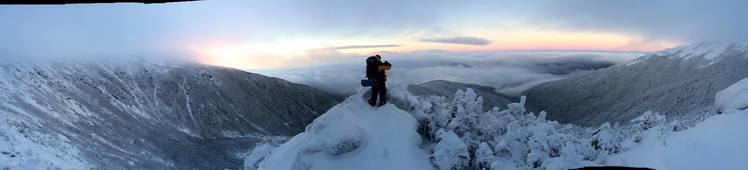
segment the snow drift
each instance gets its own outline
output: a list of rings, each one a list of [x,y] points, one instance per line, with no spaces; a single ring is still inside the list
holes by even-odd
[[[748,78],[745,78],[730,86],[717,93],[715,97],[715,107],[721,112],[729,111],[734,110],[743,110],[748,108]]]
[[[294,169],[318,169],[322,170],[337,169],[432,169],[429,159],[428,151],[419,147],[422,143],[421,138],[417,132],[417,121],[409,113],[389,104],[376,108],[370,106],[364,102],[361,93],[350,97],[340,104],[332,108],[311,123],[303,133],[297,135],[284,144],[279,146],[260,162],[256,164],[261,169],[273,170]],[[255,156],[248,161],[258,160]],[[253,165],[254,163],[245,162],[245,164]]]

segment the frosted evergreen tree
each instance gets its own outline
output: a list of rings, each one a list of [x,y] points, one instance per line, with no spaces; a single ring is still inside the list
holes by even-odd
[[[473,165],[477,167],[477,169],[489,169],[490,167],[491,162],[493,162],[495,158],[494,153],[490,146],[485,142],[483,142],[479,144],[478,148],[475,152],[475,157]]]
[[[469,88],[464,91],[458,90],[455,95],[452,105],[453,106],[452,111],[453,118],[449,121],[448,128],[455,132],[462,140],[471,146],[475,146],[479,142],[475,139],[476,137],[475,130],[478,125],[478,117],[482,112],[483,99],[476,94],[472,89]]]
[[[599,127],[592,137],[591,144],[593,148],[606,154],[617,153],[621,151],[621,145],[622,141],[620,133],[608,123],[606,122]]]
[[[649,136],[653,136],[657,138],[660,138],[673,129],[668,127],[666,116],[660,114],[655,112],[647,111],[640,116],[636,118],[631,120],[631,127],[630,127],[634,134],[633,139],[634,137],[634,142],[638,143],[645,139],[645,137]]]
[[[586,128],[546,120],[548,113],[542,111],[538,113],[526,112],[525,104],[526,98],[522,95],[519,102],[508,104],[507,109],[493,108],[485,112],[482,111],[482,98],[476,95],[472,89],[457,90],[451,102],[443,97],[422,98],[430,103],[431,108],[421,109],[428,118],[429,132],[436,142],[431,158],[437,169],[460,169],[468,167],[479,169],[566,169],[592,164],[598,164],[610,154],[618,153],[624,151],[624,142],[633,141],[628,139],[644,136],[654,133],[661,134],[670,127],[665,117],[653,112],[647,112],[624,127],[614,126],[608,123],[604,124],[597,128]]]
[[[431,157],[432,162],[438,169],[443,170],[457,170],[466,169],[469,165],[471,159],[469,154],[468,147],[456,134],[451,131],[443,129],[438,130],[436,135],[437,139],[437,143],[434,148],[434,151]]]

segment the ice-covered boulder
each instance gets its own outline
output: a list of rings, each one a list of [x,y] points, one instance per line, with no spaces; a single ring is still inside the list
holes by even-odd
[[[305,132],[298,134],[287,142],[276,148],[258,164],[258,169],[278,170],[295,169],[433,169],[429,159],[428,150],[420,148],[422,140],[417,131],[417,121],[408,113],[390,104],[377,108],[372,107],[364,102],[360,93],[350,97],[342,103],[334,107],[319,117],[306,128]]]
[[[748,78],[744,78],[736,83],[731,85],[724,89],[718,92],[715,97],[715,106],[720,112],[724,112],[732,110],[742,110],[748,108]]]

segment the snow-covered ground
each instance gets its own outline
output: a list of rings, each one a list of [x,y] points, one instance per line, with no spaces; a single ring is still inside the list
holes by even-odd
[[[416,119],[407,112],[400,109],[391,104],[376,108],[370,106],[364,102],[361,95],[355,95],[350,97],[342,103],[332,108],[326,113],[322,115],[306,128],[306,131],[294,137],[286,143],[273,150],[259,165],[259,169],[275,170],[288,169],[317,169],[321,170],[340,169],[432,169],[428,150],[420,148],[422,140],[416,131],[417,125]],[[254,165],[250,162],[262,159],[256,157],[264,154],[250,156],[245,164]]]
[[[495,108],[485,112],[481,110],[483,99],[470,89],[456,91],[453,101],[445,101],[445,97],[417,97],[398,87],[391,89],[392,96],[410,104],[407,112],[389,104],[379,108],[372,108],[363,101],[360,92],[316,119],[306,130],[286,143],[276,147],[261,145],[245,161],[245,169],[350,169],[479,169],[483,168],[500,169],[565,169],[589,166],[625,166],[664,169],[745,169],[748,165],[748,122],[748,113],[741,104],[730,108],[723,114],[712,116],[694,126],[675,120],[668,120],[665,116],[652,112],[647,112],[625,125],[605,123],[599,127],[582,127],[545,120],[546,113],[525,112],[524,98],[518,103],[508,104],[506,111]],[[745,102],[741,94],[747,93],[744,83],[739,82],[721,92],[723,101],[714,104],[719,106],[724,101],[735,103]],[[420,132],[426,136],[424,145],[417,131],[417,122],[424,123]]]
[[[653,139],[631,148],[627,151],[619,154],[611,155],[604,164],[611,165],[620,165],[642,167],[646,167],[665,170],[671,169],[676,170],[698,170],[709,169],[732,170],[739,170],[748,168],[748,111],[735,111],[724,114],[713,116],[689,129],[671,134],[663,139]]]

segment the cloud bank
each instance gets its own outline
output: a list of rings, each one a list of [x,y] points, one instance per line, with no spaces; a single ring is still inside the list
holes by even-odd
[[[427,38],[421,39],[421,41],[428,42],[441,43],[454,44],[475,45],[479,46],[492,44],[491,43],[491,41],[486,39],[474,37],[460,36],[461,37],[440,38]]]
[[[352,45],[344,46],[332,47],[332,49],[340,50],[347,49],[357,49],[374,48],[379,48],[396,47],[400,47],[400,45],[394,44],[383,44],[379,45]]]
[[[560,78],[583,71],[602,68],[629,61],[642,54],[636,53],[583,52],[457,52],[435,51],[421,51],[418,52],[382,54],[383,59],[393,64],[392,70],[388,71],[388,83],[391,87],[404,84],[412,84],[421,83],[433,80],[445,80],[490,86],[496,88],[498,92],[510,95],[516,95],[528,88],[543,82]],[[359,81],[365,78],[365,55],[332,63],[305,68],[280,70],[250,70],[248,71],[285,79],[294,82],[310,85],[332,93],[341,94],[349,94],[355,92],[360,86]]]

